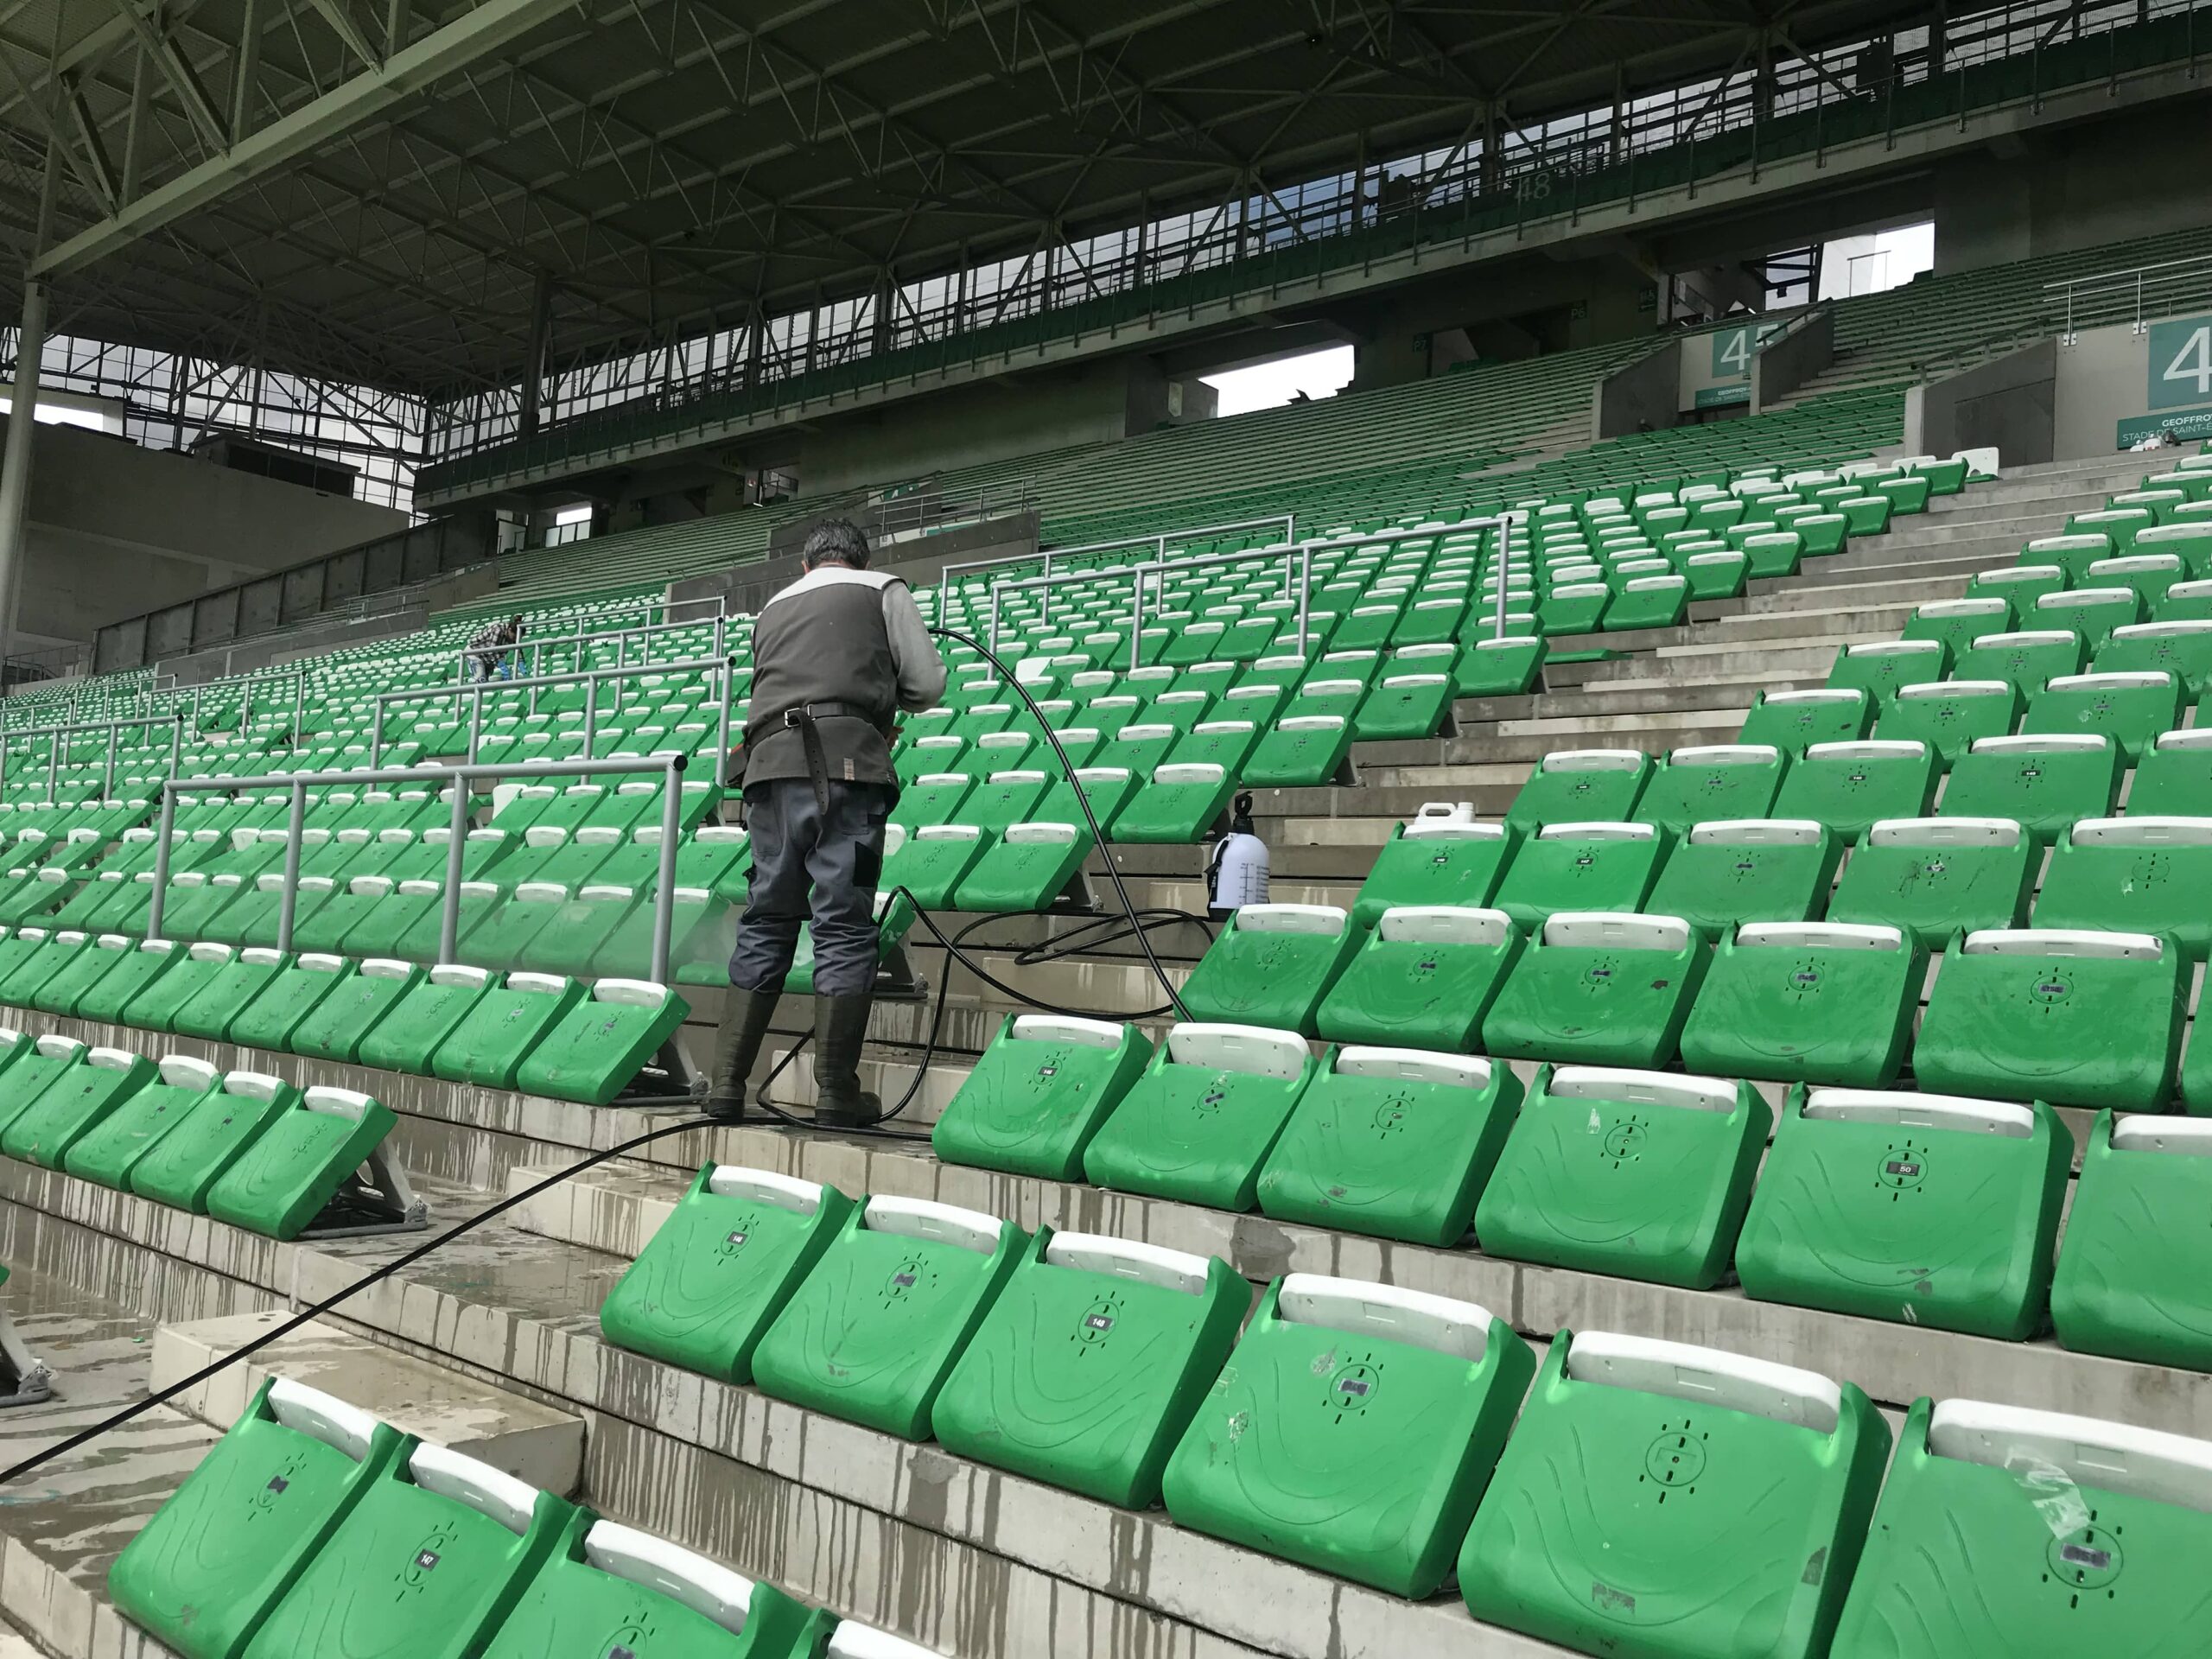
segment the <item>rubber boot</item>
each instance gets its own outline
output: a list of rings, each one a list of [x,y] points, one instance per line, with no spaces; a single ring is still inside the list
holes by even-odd
[[[733,988],[727,994],[722,1017],[716,1035],[710,1090],[704,1109],[708,1117],[720,1123],[736,1123],[744,1121],[746,1086],[766,1033],[779,994]]]
[[[815,1121],[820,1127],[846,1128],[868,1127],[881,1120],[882,1108],[879,1096],[860,1089],[858,1065],[868,1027],[873,993],[841,995],[816,995],[814,1056],[817,1095]]]

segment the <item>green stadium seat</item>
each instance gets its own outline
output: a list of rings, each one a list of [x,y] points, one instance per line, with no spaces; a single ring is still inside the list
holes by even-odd
[[[2121,1118],[2107,1110],[2097,1116],[2082,1156],[2050,1297],[2056,1339],[2071,1351],[2199,1371],[2212,1370],[2212,1252],[2196,1229],[2171,1226],[2171,1217],[2203,1213],[2212,1173],[2212,1119],[2135,1114]]]
[[[354,1231],[362,1219],[356,1208],[339,1201],[349,1181],[372,1160],[397,1123],[396,1115],[378,1102],[357,1091],[317,1084],[290,1101],[226,1169],[206,1195],[206,1211],[213,1218],[281,1240],[298,1238],[327,1214],[334,1231]],[[387,1190],[378,1193],[385,1208],[404,1210],[412,1195]],[[395,1177],[387,1166],[378,1171],[380,1184],[393,1185]]]
[[[1474,1226],[1484,1251],[1491,1255],[1688,1287],[1711,1288],[1726,1271],[1771,1124],[1770,1111],[1748,1083],[1644,1071],[1548,1064],[1539,1070],[1478,1205]]]
[[[2126,817],[2081,821],[2059,840],[2032,910],[2031,919],[2037,928],[2116,930],[2163,934],[2176,938],[2190,957],[2202,960],[2212,944],[2212,909],[2190,896],[2212,892],[2212,819],[2131,814]]]
[[[2073,1138],[2049,1107],[1912,1092],[1798,1086],[1790,1091],[1736,1247],[1737,1272],[1750,1298],[2018,1342],[2034,1334],[2045,1318],[2053,1248],[2073,1159]]]
[[[1781,750],[1770,744],[1688,747],[1671,751],[1653,772],[1635,809],[1637,820],[1656,824],[1670,836],[1680,837],[1698,822],[1764,817],[1784,775],[1786,763]]]
[[[769,1585],[742,1577],[700,1555],[579,1510],[485,1650],[485,1659],[534,1659],[562,1650],[577,1629],[616,1631],[615,1646],[633,1641],[632,1653],[679,1653],[703,1659],[815,1659],[834,1621],[830,1614],[812,1611]]]
[[[2001,598],[2006,600],[2016,620],[2032,615],[2034,601],[2044,594],[2064,591],[2071,581],[2067,569],[2056,563],[2024,563],[1980,571],[1970,580],[1966,596],[1972,598]]]
[[[1682,575],[1636,575],[1624,582],[1604,611],[1599,626],[1607,631],[1673,627],[1686,618],[1690,598],[1688,581]]]
[[[513,1085],[525,1093],[599,1105],[609,1104],[680,1027],[690,1011],[688,1003],[670,988],[647,981],[608,977],[594,982],[588,998],[578,998],[546,1030],[519,1064]]]
[[[425,970],[417,964],[386,958],[372,958],[361,963],[358,972],[325,998],[296,1027],[289,1043],[292,1052],[308,1057],[349,1063],[358,1060],[360,1044],[378,1022],[425,978]]]
[[[1344,1046],[1333,1048],[1298,1103],[1260,1175],[1256,1194],[1262,1212],[1277,1219],[1443,1248],[1453,1247],[1463,1238],[1519,1104],[1522,1090],[1509,1067],[1477,1057],[1395,1048]]]
[[[1711,941],[1719,938],[1738,922],[1751,918],[1768,921],[1806,920],[1821,913],[1841,855],[1841,844],[1827,827],[1812,820],[1743,819],[1698,823],[1675,846],[1644,903],[1655,913],[1683,918]]]
[[[1927,956],[1894,927],[1804,922],[1744,924],[1719,943],[1681,1036],[1684,1065],[1707,1074],[1868,1088],[1887,1086],[1899,1071],[1926,974]]]
[[[2212,1607],[2201,1592],[2199,1565],[2212,1535],[2203,1472],[2212,1452],[2206,1441],[2076,1416],[1955,1399],[1936,1403],[1922,1397],[1910,1409],[1830,1649],[1833,1659],[1935,1659],[1949,1655],[2005,1655],[2007,1659],[2070,1659],[2084,1651],[2190,1654],[2212,1647]],[[2123,1595],[2114,1586],[2125,1569],[2129,1586]]]
[[[55,1072],[22,1109],[14,1111],[0,1137],[0,1151],[19,1160],[60,1170],[68,1150],[124,1102],[154,1079],[157,1072],[152,1060],[112,1046],[82,1050],[75,1061]],[[0,1079],[0,1101],[19,1097],[9,1083],[22,1068],[16,1067]]]
[[[1538,685],[1548,651],[1541,635],[1509,635],[1503,638],[1488,636],[1467,641],[1458,659],[1455,670],[1455,695],[1463,697],[1499,697],[1528,695]]]
[[[2076,531],[2069,526],[2064,534],[2032,539],[2025,544],[2020,556],[2024,563],[2050,564],[2063,570],[2069,585],[2084,583],[2090,564],[2113,556],[2117,549],[2113,538],[2101,528]]]
[[[1651,823],[1607,821],[1573,823],[1554,821],[1520,844],[1497,887],[1493,903],[1522,928],[1534,928],[1547,916],[1566,911],[1633,911],[1643,906],[1668,853],[1668,838]]]
[[[404,1652],[443,1659],[481,1653],[558,1542],[574,1512],[564,1501],[475,1459],[436,1446],[416,1441],[379,1471],[242,1651],[241,1659],[298,1659],[309,1653],[374,1655]]]
[[[1184,1008],[1199,1020],[1237,1022],[1314,1035],[1317,1009],[1362,943],[1363,935],[1336,906],[1295,904],[1248,905],[1237,908],[1181,988]]]
[[[1673,916],[1595,912],[1557,914],[1547,920],[1512,967],[1482,1023],[1483,1046],[1490,1053],[1524,1058],[1564,1058],[1603,1065],[1657,1067],[1670,1062],[1712,952],[1704,938],[1685,920]]]
[[[1872,699],[1857,687],[1758,693],[1743,723],[1738,745],[1775,747],[1793,759],[1802,756],[1812,745],[1853,741],[1865,737],[1872,724],[1875,710]]]
[[[170,939],[132,940],[129,950],[99,980],[77,998],[74,1010],[76,1018],[99,1023],[123,1022],[125,1010],[140,995],[159,983],[165,975],[185,958],[186,949]]]
[[[1928,743],[1916,740],[1870,740],[1859,741],[1817,743],[1808,747],[1786,776],[1771,810],[1775,817],[1813,819],[1826,823],[1847,842],[1860,839],[1878,819],[1923,817],[1931,807],[1940,774],[1937,752]]]
[[[499,978],[491,970],[458,963],[436,965],[404,992],[395,1005],[362,1034],[356,1054],[360,1064],[379,1069],[428,1076],[437,1048]]]
[[[2128,812],[2133,817],[2212,817],[2212,725],[2160,733],[2139,758],[2128,788]],[[2082,811],[2079,818],[2101,817],[2110,810],[2109,804],[2095,812]]]
[[[2212,620],[2161,620],[2116,627],[2092,664],[2096,672],[2164,671],[2177,677],[2188,699],[2201,698],[2212,685]]]
[[[1876,722],[1873,737],[1880,741],[1917,741],[1927,743],[1947,767],[1976,739],[2011,734],[2019,720],[2022,703],[2018,691],[2008,680],[1958,680],[1903,686]]]
[[[932,1408],[935,1437],[952,1452],[1122,1507],[1141,1510],[1157,1503],[1162,1470],[1234,1348],[1250,1299],[1249,1285],[1227,1262],[1102,1236],[1063,1232],[1049,1237],[1040,1255],[1025,1253],[955,1364]]]
[[[1039,802],[1036,821],[1079,823],[1090,827],[1084,810],[1086,803],[1099,831],[1108,832],[1122,807],[1140,786],[1141,780],[1126,767],[1085,766],[1076,770],[1072,780],[1065,779],[1054,784]]]
[[[963,877],[979,862],[989,842],[981,827],[966,823],[928,825],[914,830],[885,859],[880,880],[884,891],[905,888],[922,907],[933,910],[951,909],[953,895]]]
[[[89,1049],[78,1039],[48,1033],[34,1039],[26,1051],[19,1042],[10,1045],[16,1057],[0,1076],[0,1133],[11,1127],[16,1120],[33,1107],[47,1090],[58,1085],[67,1086],[67,1080],[80,1065]],[[15,1033],[18,1039],[25,1033]]]
[[[1168,1465],[1161,1485],[1168,1513],[1179,1525],[1416,1601],[1432,1594],[1446,1578],[1535,1365],[1530,1351],[1505,1323],[1478,1306],[1401,1287],[1295,1273],[1272,1284]]]
[[[584,987],[567,977],[515,971],[497,987],[486,986],[442,1039],[429,1059],[429,1072],[448,1081],[499,1090],[513,1089],[525,1057],[585,999]]]
[[[755,1345],[855,1211],[854,1201],[835,1188],[766,1171],[711,1164],[705,1166],[611,1292],[601,1311],[601,1329],[607,1340],[620,1347],[735,1385],[749,1382]]]
[[[2028,733],[2095,733],[2111,737],[2131,765],[2158,734],[2179,724],[2182,704],[2182,684],[2173,674],[2160,670],[2069,675],[2052,679],[2031,699],[2022,730]]]
[[[106,1594],[128,1619],[185,1659],[231,1659],[367,1492],[381,1480],[408,1444],[397,1431],[351,1406],[285,1377],[272,1377],[262,1383],[246,1408],[153,1516],[130,1537],[106,1573]]]
[[[1904,639],[1846,645],[1838,654],[1826,683],[1830,689],[1854,688],[1864,690],[1878,709],[1885,709],[1902,687],[1946,679],[1951,669],[1951,652],[1942,639]]]
[[[1947,647],[1952,660],[1958,661],[1981,637],[2011,631],[2016,623],[2008,599],[1991,596],[1932,601],[1920,606],[1903,627],[1904,639],[1939,641]]]
[[[1072,822],[1031,822],[1009,825],[962,874],[952,894],[953,908],[980,912],[1026,913],[1046,911],[1073,889],[1077,900],[1085,899],[1082,869],[1096,843],[1088,825]]]
[[[118,943],[105,949],[92,937],[72,929],[52,932],[31,965],[48,969],[32,974],[33,988],[28,996],[7,1000],[46,1013],[66,1015],[73,1009],[77,996],[117,961],[128,948],[129,941],[122,936],[107,936]]]
[[[111,1106],[99,1122],[87,1128],[62,1154],[62,1167],[72,1175],[119,1190],[127,1190],[135,1165],[222,1087],[219,1073],[209,1062],[173,1053],[158,1061],[156,1076]]]
[[[2009,632],[1982,636],[1963,653],[1955,669],[1955,677],[1962,681],[2000,681],[2011,684],[2023,698],[2031,697],[2051,678],[2081,672],[2087,653],[2082,639],[2069,630],[2052,628]]]
[[[1165,764],[1154,769],[1147,784],[1132,795],[1113,822],[1111,834],[1116,842],[1188,844],[1200,841],[1224,815],[1237,788],[1237,779],[1217,763]]]
[[[226,1037],[234,1044],[271,1051],[288,1050],[293,1033],[321,1001],[354,976],[358,966],[352,959],[321,953],[298,955],[289,965],[276,974],[231,1021]]]
[[[941,1161],[1064,1181],[1082,1180],[1084,1154],[1098,1128],[1152,1061],[1153,1047],[1135,1025],[1041,1014],[1007,1016],[931,1129],[932,1147]]]
[[[1351,721],[1342,715],[1306,715],[1285,716],[1265,728],[1242,766],[1242,780],[1247,786],[1310,787],[1349,779],[1347,776],[1354,734]]]
[[[1974,1096],[2139,1110],[2158,1110],[2172,1092],[2190,978],[2186,962],[2169,936],[2056,928],[2039,925],[2034,929],[1972,932],[1946,955],[1928,1001],[1912,1057],[1916,1075],[1923,1088]]]
[[[1976,740],[1955,762],[1943,788],[1937,816],[2012,819],[2042,846],[2049,846],[2079,818],[2102,817],[2111,811],[2121,779],[2120,753],[2107,737],[2094,734],[2018,735]],[[2212,807],[2212,787],[2207,787],[2206,802]],[[2135,787],[2142,788],[2139,771]]]
[[[2116,629],[2144,620],[2141,598],[2131,588],[2124,587],[2079,588],[2040,596],[2031,616],[2022,620],[2034,626],[2070,628],[2081,635],[2092,658],[2103,649]]]
[[[1303,1039],[1294,1033],[1231,1024],[1184,1022],[1172,1027],[1148,1065],[1096,1132],[1084,1155],[1087,1178],[1096,1185],[1240,1211],[1253,1208],[1259,1170],[1317,1066]]]
[[[1532,832],[1547,824],[1563,822],[1628,821],[1652,772],[1651,756],[1633,749],[1590,749],[1554,752],[1544,756],[1509,809],[1504,822],[1510,828]]]
[[[878,1195],[851,1212],[760,1338],[752,1356],[754,1385],[773,1397],[914,1441],[928,1437],[932,1408],[956,1362],[1020,1262],[1038,1254],[1050,1234],[1033,1239],[1012,1224],[990,1216],[927,1201]]]
[[[1894,925],[1923,949],[1939,950],[1960,932],[2021,926],[2043,859],[2039,845],[2011,818],[1936,817],[1879,821],[1854,849],[1826,911],[1834,922]]]
[[[1385,909],[1319,1007],[1315,1028],[1328,1040],[1464,1052],[1474,1049],[1484,1018],[1522,950],[1522,938],[1501,911],[1465,906],[1408,905]]]
[[[954,821],[961,804],[975,788],[976,778],[959,772],[931,772],[917,776],[906,785],[888,821],[912,830]]]
[[[1517,832],[1500,825],[1475,823],[1470,806],[1433,803],[1423,805],[1414,818],[1400,823],[1382,847],[1355,900],[1352,916],[1357,926],[1371,927],[1387,908],[1405,905],[1478,906],[1489,903],[1519,837]]]
[[[180,1209],[205,1213],[207,1194],[217,1181],[283,1113],[297,1104],[302,1096],[294,1085],[266,1074],[234,1070],[224,1076],[219,1088],[207,1094],[130,1167],[130,1189],[139,1196]]]
[[[1857,1386],[1759,1358],[1640,1336],[1561,1332],[1555,1337],[1459,1556],[1459,1592],[1476,1618],[1586,1653],[1693,1659],[1726,1654],[1810,1659],[1827,1654],[1890,1450],[1890,1434],[1879,1414]]]

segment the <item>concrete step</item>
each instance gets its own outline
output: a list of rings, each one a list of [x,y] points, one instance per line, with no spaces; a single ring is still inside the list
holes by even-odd
[[[485,1462],[539,1488],[569,1497],[576,1491],[582,1473],[585,1433],[580,1417],[317,1320],[286,1334],[256,1355],[190,1387],[171,1403],[220,1432],[234,1422],[270,1375],[283,1376],[334,1395],[408,1433]],[[150,1387],[156,1394],[253,1343],[291,1317],[280,1310],[162,1325],[152,1344]]]

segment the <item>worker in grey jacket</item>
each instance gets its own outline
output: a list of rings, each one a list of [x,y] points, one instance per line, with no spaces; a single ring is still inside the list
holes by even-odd
[[[859,1088],[858,1068],[878,969],[879,936],[874,908],[885,848],[885,824],[899,794],[889,753],[896,714],[932,707],[943,695],[947,675],[904,581],[868,569],[869,543],[854,524],[833,518],[814,527],[801,549],[802,576],[769,599],[754,624],[749,715],[745,728],[743,794],[753,860],[747,902],[739,925],[730,969],[732,988],[719,1033],[708,1114],[720,1122],[741,1121],[746,1086],[793,957],[801,923],[810,922],[814,951],[816,1120],[827,1127],[862,1127],[881,1116],[880,1102]]]

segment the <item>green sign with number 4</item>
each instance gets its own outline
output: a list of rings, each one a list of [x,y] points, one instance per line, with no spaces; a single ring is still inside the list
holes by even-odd
[[[1751,358],[1758,345],[1783,326],[1778,322],[1770,321],[1744,325],[1715,332],[1711,337],[1713,347],[1712,374],[1716,378],[1748,377]]]
[[[2148,340],[2148,407],[2153,410],[2212,404],[2212,316],[2157,322],[2150,326]]]

